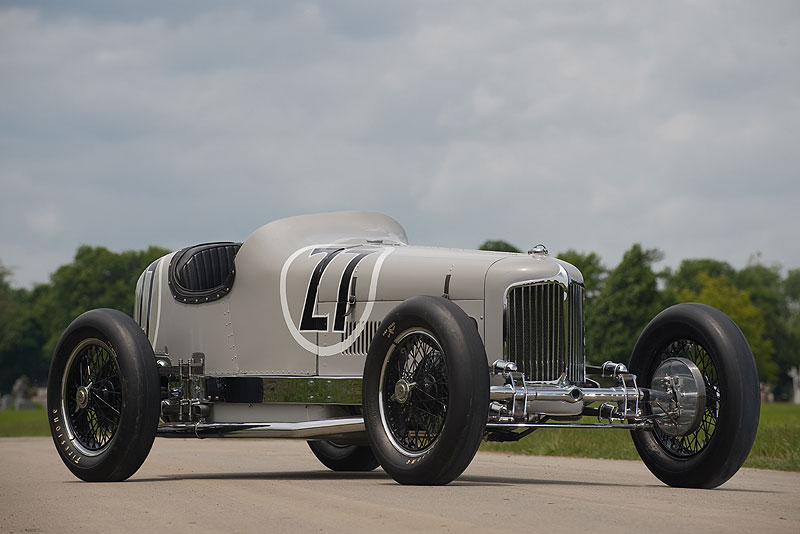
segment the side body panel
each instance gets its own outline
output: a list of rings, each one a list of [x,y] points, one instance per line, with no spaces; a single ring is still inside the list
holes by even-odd
[[[239,375],[315,375],[318,371],[319,333],[333,330],[337,312],[335,303],[327,306],[320,303],[318,292],[341,280],[351,261],[363,254],[368,273],[378,276],[379,262],[394,245],[383,245],[384,242],[403,246],[406,240],[405,231],[392,219],[382,215],[364,212],[339,213],[294,217],[273,222],[254,232],[243,244],[235,260],[237,277],[230,295]],[[359,279],[358,286],[369,288],[373,283],[372,277],[351,273]]]
[[[296,217],[274,221],[254,232],[242,245],[235,259],[236,277],[231,292],[219,300],[201,305],[175,302],[168,285],[169,254],[149,267],[138,283],[135,315],[158,353],[167,353],[175,360],[200,352],[205,353],[205,370],[208,375],[361,376],[369,344],[383,318],[399,303],[413,295],[447,295],[475,320],[490,362],[503,356],[503,299],[508,286],[521,281],[549,279],[564,275],[580,280],[580,274],[574,267],[549,257],[479,251],[408,246],[404,229],[390,217],[368,212],[344,212]]]
[[[194,353],[203,353],[211,357],[207,358],[206,367],[208,374],[227,375],[238,374],[238,369],[230,308],[230,295],[216,301],[200,305],[184,304],[174,299],[169,288],[168,279],[168,268],[174,252],[156,261],[142,274],[137,285],[134,318],[143,328],[156,353],[170,356],[176,363],[178,359],[188,360]]]

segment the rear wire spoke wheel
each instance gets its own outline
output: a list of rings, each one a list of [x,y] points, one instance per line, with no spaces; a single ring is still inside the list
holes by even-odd
[[[447,484],[461,474],[474,457],[483,435],[488,414],[489,379],[487,357],[475,324],[459,306],[442,297],[418,296],[404,301],[385,318],[371,344],[365,365],[362,398],[366,428],[372,450],[385,471],[397,481],[404,484],[431,485]]]
[[[342,472],[360,472],[371,471],[378,467],[379,463],[372,452],[369,446],[365,445],[344,444],[334,441],[308,441],[308,445],[313,453],[321,463],[333,471]]]
[[[108,447],[114,438],[119,425],[122,406],[120,375],[115,356],[110,346],[95,337],[83,341],[74,349],[67,363],[62,383],[62,409],[66,416],[64,421],[68,435],[74,436],[74,446],[87,456],[95,456]]]
[[[152,446],[157,428],[160,410],[160,383],[153,349],[140,327],[127,314],[111,309],[96,309],[82,314],[70,324],[58,342],[51,363],[48,381],[48,416],[52,437],[62,460],[74,475],[85,481],[122,481],[133,475],[143,463]]]
[[[660,364],[669,358],[684,358],[694,363],[702,375],[705,392],[705,408],[698,426],[682,436],[668,432],[656,422],[653,430],[632,430],[633,441],[643,461],[653,474],[668,485],[679,487],[708,488],[717,487],[734,475],[745,461],[754,441],[759,420],[760,396],[757,369],[747,341],[735,323],[722,312],[712,307],[695,303],[685,303],[671,307],[657,315],[642,332],[632,352],[629,368],[639,379],[640,386],[658,388],[658,384],[653,384],[653,377]],[[645,413],[653,413],[646,404]]]

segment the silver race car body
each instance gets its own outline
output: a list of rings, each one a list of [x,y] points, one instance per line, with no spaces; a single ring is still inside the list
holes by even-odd
[[[667,484],[712,487],[732,477],[750,450],[758,419],[757,377],[749,348],[737,327],[718,311],[698,304],[679,305],[664,311],[643,332],[628,367],[620,362],[587,367],[584,352],[584,284],[577,268],[549,255],[544,245],[522,254],[411,246],[402,227],[389,216],[367,212],[341,212],[293,217],[268,223],[241,243],[205,243],[172,253],[151,264],[138,280],[133,321],[98,309],[77,318],[62,338],[51,368],[51,386],[57,393],[50,405],[54,438],[64,461],[80,478],[110,480],[129,477],[146,457],[154,437],[296,437],[309,440],[313,453],[334,470],[370,470],[379,464],[400,483],[442,484],[456,478],[470,462],[481,440],[517,440],[540,427],[629,428],[647,466]],[[135,461],[117,459],[125,416],[118,398],[134,397],[150,422],[129,432],[143,436]],[[78,370],[85,364],[95,375],[119,375],[120,379],[89,380]],[[744,435],[732,429],[741,423],[748,427]],[[715,460],[721,450],[730,461]],[[63,419],[70,439],[63,441]]]

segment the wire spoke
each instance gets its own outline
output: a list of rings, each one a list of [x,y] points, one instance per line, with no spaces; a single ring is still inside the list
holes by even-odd
[[[110,404],[101,397],[95,393],[93,391],[92,395],[98,400],[104,404],[118,415],[120,414],[119,410]]]
[[[433,444],[443,428],[447,410],[448,397],[447,382],[447,371],[443,352],[437,341],[429,333],[420,331],[411,333],[401,339],[389,357],[383,384],[384,405],[386,421],[394,439],[401,447],[411,452],[423,451]],[[396,383],[401,380],[415,384],[409,396],[400,401],[393,398]]]
[[[656,425],[653,431],[655,438],[666,451],[681,458],[691,457],[705,449],[712,438],[720,415],[721,397],[717,370],[711,355],[702,345],[687,339],[680,339],[672,342],[661,352],[661,361],[674,357],[678,357],[690,360],[697,366],[704,379],[706,396],[706,407],[699,426],[693,433],[683,436],[672,436],[666,433]]]
[[[78,444],[89,451],[99,451],[109,444],[113,438],[119,425],[122,403],[122,394],[119,368],[115,356],[108,345],[99,340],[91,340],[84,345],[78,347],[78,352],[70,361],[69,367],[65,370],[64,395],[67,422]]]

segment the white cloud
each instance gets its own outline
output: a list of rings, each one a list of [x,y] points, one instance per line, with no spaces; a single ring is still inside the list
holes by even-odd
[[[458,2],[360,5],[356,3],[242,4],[233,10],[214,2],[165,7],[144,2],[135,9],[99,4],[9,8],[0,10],[0,224],[0,261],[21,267],[16,278],[25,285],[42,277],[29,263],[70,257],[82,242],[119,249],[158,244],[174,247],[209,239],[242,239],[266,220],[309,211],[356,208],[384,210],[405,224],[414,242],[474,247],[487,237],[502,237],[523,247],[544,240],[553,251],[574,248],[597,251],[612,265],[634,241],[666,250],[669,263],[697,253],[743,264],[756,246],[767,260],[800,267],[800,249],[792,246],[800,184],[796,132],[800,114],[800,17],[791,2],[763,5],[723,2],[660,5],[622,2],[565,4],[510,2],[492,8]]]
[[[661,138],[666,142],[689,143],[695,143],[702,142],[704,137],[710,134],[702,117],[692,113],[683,112],[675,115],[667,120],[658,128],[658,132]]]
[[[36,207],[32,210],[25,213],[25,220],[30,231],[40,238],[50,239],[56,237],[62,232],[63,226],[63,220],[59,210],[56,206],[50,205]]]

